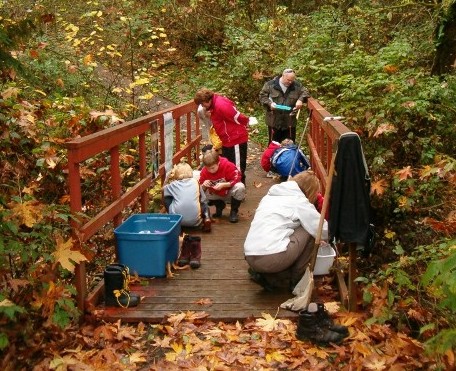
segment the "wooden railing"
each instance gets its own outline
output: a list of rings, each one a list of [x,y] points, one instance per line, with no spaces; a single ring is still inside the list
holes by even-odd
[[[72,222],[73,236],[81,246],[111,221],[115,228],[123,222],[123,213],[129,205],[139,200],[141,212],[147,212],[148,198],[148,190],[158,181],[163,181],[165,174],[165,128],[164,115],[171,112],[174,126],[174,143],[172,163],[176,164],[184,157],[199,163],[198,157],[202,134],[195,104],[190,101],[101,131],[84,137],[67,142],[70,198],[71,211],[75,215],[81,215],[83,208],[83,195],[81,189],[81,170],[85,161],[103,154],[109,160],[110,166],[112,202],[101,210],[86,223],[77,219]],[[324,191],[330,162],[340,134],[350,131],[340,121],[334,120],[325,121],[325,118],[332,116],[314,99],[309,99],[308,108],[310,113],[307,137],[312,167],[319,177]],[[137,166],[139,170],[139,178],[135,185],[129,189],[122,189],[122,181],[120,161],[122,145],[137,138],[138,144]],[[76,266],[76,277],[77,299],[79,309],[84,310],[87,291],[85,264],[81,263]]]
[[[164,115],[171,112],[174,123],[173,138],[174,145],[172,163],[177,164],[183,156],[191,160],[199,161],[198,154],[199,147],[202,137],[199,119],[196,113],[196,105],[192,102],[187,102],[101,131],[84,137],[73,140],[67,143],[70,199],[71,212],[75,215],[80,215],[83,209],[83,196],[81,190],[81,169],[83,162],[103,153],[110,162],[111,188],[112,202],[101,210],[86,223],[76,220],[72,222],[73,235],[78,244],[84,244],[107,223],[112,221],[115,227],[121,224],[123,219],[122,212],[133,202],[139,199],[141,212],[147,212],[148,198],[148,190],[159,180],[163,181],[165,174],[165,126]],[[138,156],[139,178],[137,182],[131,189],[123,190],[120,162],[120,146],[136,137],[138,141]],[[87,294],[85,263],[76,265],[76,277],[77,299],[79,309],[84,310],[84,300]]]

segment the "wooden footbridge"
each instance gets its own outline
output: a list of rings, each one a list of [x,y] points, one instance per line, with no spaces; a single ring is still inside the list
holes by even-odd
[[[203,312],[213,320],[228,321],[242,320],[249,317],[259,317],[264,313],[290,318],[295,317],[296,313],[279,308],[280,304],[293,296],[289,291],[267,292],[250,280],[243,254],[243,244],[257,205],[272,184],[278,181],[267,177],[259,165],[260,147],[250,142],[250,152],[246,176],[247,196],[241,206],[239,223],[233,224],[228,221],[229,205],[221,219],[214,221],[211,233],[203,233],[197,229],[185,231],[190,234],[200,235],[202,239],[202,266],[198,269],[174,270],[174,277],[142,279],[140,283],[131,285],[130,289],[142,297],[141,303],[136,307],[124,309],[104,306],[103,299],[104,288],[102,280],[94,289],[89,290],[85,264],[78,264],[76,270],[76,281],[78,306],[87,315],[111,321],[119,319],[128,322],[146,322],[159,323],[168,315],[180,312]],[[148,213],[149,189],[164,180],[166,163],[176,164],[184,157],[195,164],[199,163],[199,151],[204,138],[194,103],[188,102],[72,141],[67,144],[68,149],[71,208],[75,215],[84,211],[82,174],[87,161],[96,156],[104,155],[110,162],[112,201],[107,207],[102,208],[87,222],[73,222],[74,235],[81,245],[85,244],[110,222],[115,227],[128,217],[133,205],[140,205],[137,212]],[[350,130],[337,120],[323,120],[331,115],[313,98],[307,103],[311,114],[307,137],[312,167],[321,181],[323,190],[334,148],[340,135]],[[132,188],[125,187],[121,172],[122,147],[131,140],[137,140],[137,181]],[[339,286],[340,301],[351,310],[356,310],[356,292],[353,282],[355,275],[355,255],[351,255],[347,278],[342,271],[337,273]],[[163,144],[170,139],[166,125],[172,125],[173,152],[171,156]],[[349,250],[354,251],[352,245]]]

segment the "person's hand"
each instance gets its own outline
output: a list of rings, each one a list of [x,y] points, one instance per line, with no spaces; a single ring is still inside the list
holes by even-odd
[[[277,104],[273,102],[272,102],[270,106],[270,107],[272,110],[276,109]]]
[[[219,191],[223,189],[224,188],[226,188],[226,183],[218,183],[216,184],[212,187],[212,188],[217,191]]]
[[[213,187],[213,182],[210,180],[205,180],[202,185],[207,188],[209,188]]]
[[[300,100],[297,100],[296,104],[295,105],[295,110],[298,110],[302,108],[303,104],[304,103]]]

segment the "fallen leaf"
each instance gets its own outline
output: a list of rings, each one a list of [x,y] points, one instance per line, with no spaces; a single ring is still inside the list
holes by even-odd
[[[194,302],[195,304],[211,306],[213,303],[211,299],[207,298],[202,298]]]

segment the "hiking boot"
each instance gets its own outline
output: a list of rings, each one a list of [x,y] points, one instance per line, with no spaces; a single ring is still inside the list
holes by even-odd
[[[264,290],[268,292],[273,292],[275,289],[275,287],[267,281],[263,274],[260,273],[255,271],[251,268],[247,269],[251,279],[251,280],[263,287]]]
[[[206,233],[209,233],[211,230],[211,219],[209,218],[204,218],[202,225],[202,231]]]
[[[348,328],[346,326],[335,324],[330,316],[323,303],[310,303],[308,306],[307,311],[312,313],[316,313],[318,320],[324,326],[330,330],[337,332],[347,337],[349,334]]]
[[[335,331],[330,330],[330,329],[323,325],[320,319],[316,313],[311,313],[306,310],[299,311],[299,317],[296,334],[297,339],[303,341],[308,340],[316,344],[324,346],[331,343],[338,344],[345,338],[345,335]]]
[[[128,286],[129,277],[128,270],[125,266],[113,264],[106,267],[104,273],[105,295],[105,306],[117,306],[125,308],[137,306],[140,301],[139,295],[130,292]]]
[[[185,233],[182,243],[179,256],[178,258],[177,265],[181,267],[189,264],[190,260],[191,250],[191,242],[190,238],[191,236]]]
[[[224,209],[226,206],[225,202],[221,200],[215,200],[211,201],[211,204],[216,206],[216,211],[212,216],[216,218],[220,218]]]
[[[202,252],[201,247],[201,237],[197,236],[191,236],[190,241],[190,260],[189,264],[192,269],[196,269],[200,267],[201,263],[200,264]]]
[[[137,294],[133,292],[130,292],[129,285],[131,281],[131,276],[129,271],[129,267],[124,264],[118,263],[113,263],[108,265],[107,264],[107,268],[117,268],[121,270],[124,275],[125,273],[126,278],[124,284],[124,290],[128,291],[130,295],[130,297],[132,297],[134,301],[138,300],[139,303],[140,301],[140,295]]]
[[[239,221],[238,214],[239,207],[242,201],[236,199],[232,197],[231,200],[231,208],[229,220],[232,223],[236,223]]]

